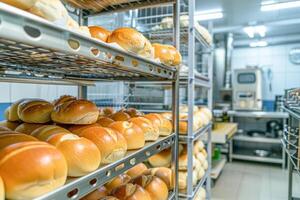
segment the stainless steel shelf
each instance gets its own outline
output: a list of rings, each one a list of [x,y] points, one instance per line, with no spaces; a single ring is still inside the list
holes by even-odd
[[[19,10],[2,3],[0,3],[0,76],[10,76],[21,77],[50,79],[87,80],[91,81],[94,80],[145,80],[149,81],[153,80],[166,81],[174,80],[176,75],[177,70],[172,68],[124,51],[102,42],[68,30],[28,13]],[[19,34],[7,34],[12,32],[16,32]]]
[[[201,187],[203,187],[207,179],[209,178],[210,174],[210,170],[206,170],[205,174],[202,178],[202,179],[198,181],[197,185],[194,187],[192,195],[188,195],[185,193],[180,192],[179,194],[179,198],[182,199],[187,199],[191,200],[189,199],[193,200],[195,195]]]
[[[234,141],[243,141],[247,142],[264,143],[277,144],[281,144],[281,140],[279,138],[275,138],[259,137],[252,137],[241,135],[235,135],[233,138]]]
[[[283,107],[283,110],[287,112],[289,115],[298,120],[300,120],[300,114],[296,112],[292,109],[287,107]]]
[[[274,118],[285,119],[289,117],[288,113],[282,112],[273,112],[255,111],[237,111],[229,110],[231,111],[227,111],[228,116],[237,117],[243,117],[260,118]],[[221,114],[224,112],[221,110],[213,110],[213,113],[216,114]]]
[[[65,185],[55,190],[40,197],[36,198],[36,200],[49,200],[58,199],[56,200],[65,199],[78,199],[86,195],[113,178],[118,175],[126,171],[139,163],[144,161],[153,155],[158,153],[163,150],[173,145],[175,142],[176,134],[172,134],[166,137],[162,137],[158,140],[154,142],[150,142],[145,145],[144,148],[134,151],[129,151],[125,157],[111,164],[106,165],[101,167],[97,170],[85,176],[78,178],[69,179]]]
[[[234,159],[242,160],[253,161],[259,162],[270,163],[282,164],[284,161],[284,159],[278,156],[279,157],[273,157],[275,156],[269,157],[263,157],[255,156],[252,151],[248,150],[241,150],[241,149],[237,152],[233,152],[232,157]]]
[[[184,135],[180,134],[179,137],[179,143],[181,143],[185,144],[191,141],[194,141],[198,139],[209,131],[212,127],[212,123],[209,123],[209,124],[205,126],[194,132],[194,135],[191,137],[187,136],[189,135]]]
[[[201,74],[197,72],[194,73],[195,77],[194,80],[195,86],[204,87],[204,88],[208,88],[208,89],[212,87],[212,84],[208,77]],[[188,74],[184,74],[186,75],[180,75],[180,84],[183,85],[187,86],[188,84]]]

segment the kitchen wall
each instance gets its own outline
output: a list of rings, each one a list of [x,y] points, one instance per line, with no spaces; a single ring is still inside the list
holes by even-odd
[[[296,65],[292,64],[289,60],[289,51],[293,48],[300,47],[300,43],[296,44],[292,44],[273,46],[258,48],[238,48],[234,49],[233,53],[232,62],[232,69],[244,68],[247,65],[256,65],[260,66],[263,70],[265,79],[264,80],[264,100],[274,100],[275,95],[283,95],[286,88],[299,87],[300,85],[300,65]],[[272,72],[272,78],[270,82],[267,77],[267,73],[266,73],[269,68]],[[271,88],[269,84],[269,83],[271,83]]]

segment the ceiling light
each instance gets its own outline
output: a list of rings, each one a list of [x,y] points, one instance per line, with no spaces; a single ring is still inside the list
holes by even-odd
[[[267,29],[266,28],[264,25],[261,25],[257,26],[252,26],[244,27],[244,29],[243,29],[246,34],[251,38],[254,38],[255,34],[259,34],[261,38],[262,37],[265,37]]]
[[[264,47],[268,45],[269,44],[265,41],[254,41],[256,42],[252,42],[248,45],[251,47]]]
[[[270,11],[284,9],[295,8],[300,7],[300,2],[299,0],[297,1],[280,2],[275,3],[273,2],[262,2],[261,5],[261,11]]]
[[[254,27],[250,26],[248,27],[244,27],[244,29],[243,29],[246,34],[251,38],[255,38],[254,37],[255,32]]]
[[[197,21],[201,21],[217,19],[223,18],[223,13],[221,9],[214,9],[212,10],[208,10],[196,12],[195,16],[195,20]]]

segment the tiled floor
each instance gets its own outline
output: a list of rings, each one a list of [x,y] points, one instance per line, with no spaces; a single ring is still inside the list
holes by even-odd
[[[212,199],[215,200],[287,200],[288,180],[288,174],[287,170],[281,169],[279,165],[268,165],[256,163],[246,162],[239,162],[235,161],[232,163],[227,163],[222,173],[212,189]],[[300,197],[300,177],[296,174],[294,174],[294,196]]]

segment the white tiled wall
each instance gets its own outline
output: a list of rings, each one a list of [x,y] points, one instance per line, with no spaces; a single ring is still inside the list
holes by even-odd
[[[296,44],[292,44],[274,46],[259,48],[242,48],[234,49],[233,53],[232,62],[232,69],[243,68],[248,65],[256,65],[261,66],[264,72],[271,68],[273,76],[271,83],[272,83],[272,90],[270,91],[268,85],[265,85],[264,93],[265,95],[263,99],[274,100],[275,95],[284,95],[284,89],[295,87],[300,87],[300,65],[296,65],[292,64],[289,60],[289,51],[293,48],[300,47],[300,43]]]

